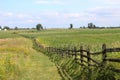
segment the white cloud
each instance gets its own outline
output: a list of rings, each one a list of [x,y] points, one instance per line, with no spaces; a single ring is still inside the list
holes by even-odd
[[[58,0],[50,0],[52,1],[48,0],[37,0],[36,3],[39,4],[64,4],[62,1]]]
[[[14,15],[18,18],[22,18],[20,19],[25,18],[30,16],[27,14],[18,14]]]
[[[80,13],[65,13],[67,14],[62,14],[66,17],[72,17],[77,18],[75,17],[80,17]]]
[[[110,6],[113,5],[113,6],[118,5],[120,5],[120,0],[92,0],[94,3],[94,1],[98,3],[102,3]]]
[[[13,13],[11,12],[5,12],[7,13],[2,13],[4,17],[5,16],[8,17],[13,16]]]
[[[120,4],[120,0],[106,0],[106,4],[107,3],[113,5],[119,5]],[[104,1],[105,1],[105,0],[104,0]]]
[[[106,16],[113,17],[119,16],[120,18],[120,8],[118,7],[112,7],[106,6],[108,7],[98,7],[92,8],[87,11],[89,14],[97,14],[95,15],[99,16],[103,17],[101,16],[106,17],[104,16],[108,17]]]
[[[101,25],[105,26],[109,26],[114,25],[112,26],[119,25],[120,17],[120,7],[105,6],[100,7],[102,6],[100,6],[98,7],[91,8],[84,12],[83,15],[85,12],[85,16],[84,14],[83,17],[86,21],[93,22],[96,24],[100,25],[101,27]]]
[[[49,16],[57,16],[55,17],[60,16],[60,13],[58,12],[52,11],[54,12],[47,12],[41,13],[42,15]]]
[[[35,21],[31,19],[26,21],[29,23],[33,23]]]

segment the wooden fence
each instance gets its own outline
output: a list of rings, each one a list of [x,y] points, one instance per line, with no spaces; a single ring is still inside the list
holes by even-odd
[[[43,50],[47,51],[51,53],[63,55],[61,56],[66,57],[70,57],[74,58],[75,61],[82,66],[87,65],[88,67],[91,66],[102,67],[100,66],[104,67],[106,64],[106,62],[116,62],[120,63],[120,58],[107,58],[107,54],[109,53],[109,54],[113,52],[120,52],[120,48],[106,48],[106,44],[103,44],[102,46],[102,50],[99,52],[91,53],[89,47],[87,50],[83,49],[83,46],[79,47],[81,48],[77,50],[77,49],[75,46],[74,49],[63,49],[51,47],[45,47],[39,44],[38,44],[36,40],[34,40],[36,45],[42,49]],[[92,58],[92,56],[96,56],[97,55],[101,55],[102,56],[102,60],[103,61],[99,62]],[[119,73],[120,73],[120,69],[113,69],[111,70]]]

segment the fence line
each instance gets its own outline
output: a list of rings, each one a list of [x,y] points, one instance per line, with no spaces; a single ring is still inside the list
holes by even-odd
[[[43,50],[44,50],[51,53],[60,54],[63,58],[64,56],[69,57],[73,57],[76,62],[78,63],[82,66],[87,64],[88,68],[90,66],[99,66],[97,67],[101,66],[105,66],[106,64],[106,62],[116,62],[120,63],[120,58],[107,58],[107,54],[113,52],[120,52],[120,48],[106,48],[106,44],[103,44],[102,47],[102,51],[93,53],[91,53],[89,47],[87,50],[83,49],[83,46],[80,46],[80,48],[78,51],[76,47],[73,48],[75,49],[65,49],[50,47],[44,47],[44,46],[37,43],[36,39],[34,39],[35,44]],[[96,56],[97,55],[102,55],[102,62],[99,62],[93,59],[91,56]],[[111,69],[114,71],[120,73],[120,69]],[[84,60],[85,59],[87,60]]]

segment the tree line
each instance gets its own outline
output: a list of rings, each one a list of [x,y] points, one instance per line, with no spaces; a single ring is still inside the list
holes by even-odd
[[[112,27],[99,27],[95,25],[95,24],[91,22],[90,24],[89,22],[87,26],[79,27],[85,29],[85,28],[90,29],[98,29],[111,28],[111,29],[114,28],[120,28],[120,26],[114,27],[116,26]],[[8,26],[3,26],[3,28],[0,26],[0,30],[5,30],[3,29],[11,30],[21,30],[30,29],[30,28],[20,28],[16,26],[17,27],[11,28]],[[35,28],[31,28],[33,29],[35,29],[39,31],[44,29],[42,24],[37,24]],[[74,27],[74,25],[73,24],[69,24],[71,25],[67,28],[69,29],[73,29]]]
[[[0,30],[6,30],[4,29],[11,30],[16,30],[27,29],[31,29],[29,28],[20,28],[16,26],[17,27],[11,28],[8,26],[2,26],[4,27],[0,26]],[[37,23],[36,28],[31,28],[34,29],[39,30],[43,30],[43,28],[42,24],[38,24]]]
[[[120,26],[116,26],[112,27],[113,26],[107,27],[101,27],[97,26],[93,23],[91,22],[90,24],[89,22],[87,26],[85,26],[79,27],[85,29],[85,28],[90,29],[100,29],[111,28],[111,29],[114,28],[120,28]],[[73,24],[70,24],[69,30],[70,29],[74,28]]]

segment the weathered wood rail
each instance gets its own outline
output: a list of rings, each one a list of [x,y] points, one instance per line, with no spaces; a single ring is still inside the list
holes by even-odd
[[[104,67],[106,67],[104,66],[108,63],[106,62],[115,62],[120,63],[120,58],[107,58],[107,54],[109,53],[116,52],[120,52],[120,48],[106,48],[106,44],[103,44],[102,46],[102,50],[99,52],[97,52],[91,53],[89,47],[87,50],[83,49],[83,46],[80,46],[80,49],[77,50],[77,49],[75,46],[74,49],[65,49],[59,48],[49,47],[45,47],[37,43],[38,42],[34,39],[36,45],[42,49],[42,50],[52,53],[61,55],[62,57],[66,57],[70,58],[70,57],[74,58],[75,61],[82,66],[85,66],[83,65],[90,67],[88,66],[102,67],[100,66]],[[92,56],[96,56],[97,55],[101,55],[102,57],[101,62],[99,62],[96,60],[92,58]],[[119,73],[120,73],[120,69],[113,69],[111,70]]]

